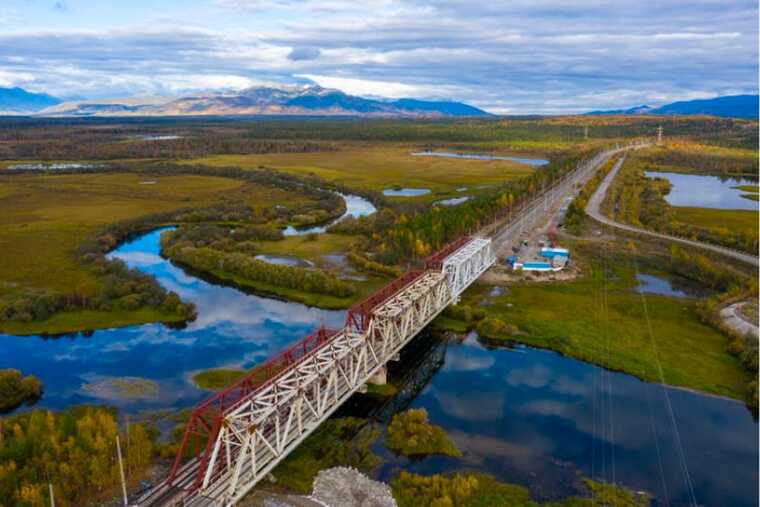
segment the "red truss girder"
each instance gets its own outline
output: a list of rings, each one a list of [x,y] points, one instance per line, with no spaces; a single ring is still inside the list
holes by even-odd
[[[389,283],[359,303],[350,308],[346,318],[345,327],[349,330],[359,333],[363,332],[368,328],[372,311],[376,308],[422,276],[426,272],[419,270],[413,270],[405,273]]]
[[[443,267],[443,261],[449,256],[467,243],[472,239],[470,236],[465,235],[458,238],[443,247],[429,256],[425,260],[425,268],[439,270]]]
[[[197,478],[192,489],[199,485],[209,459],[212,447],[222,423],[224,413],[257,391],[266,388],[281,373],[334,338],[340,331],[320,328],[254,368],[242,378],[230,386],[197,405],[192,411],[178,453],[166,482],[171,486],[175,478],[191,436],[196,435],[206,439],[205,448],[197,454],[201,462]]]

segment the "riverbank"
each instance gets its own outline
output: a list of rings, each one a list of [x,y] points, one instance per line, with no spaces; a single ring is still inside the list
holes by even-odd
[[[583,276],[571,282],[551,283],[518,283],[504,288],[503,294],[491,296],[489,287],[477,285],[465,292],[460,304],[484,310],[487,315],[518,327],[517,334],[496,337],[510,343],[519,343],[556,351],[564,355],[630,374],[648,382],[660,382],[742,400],[747,399],[746,387],[752,376],[742,366],[740,361],[727,352],[728,338],[702,321],[697,310],[697,300],[638,293],[636,275],[642,271],[664,277],[672,276],[660,270],[639,253],[622,251],[623,245],[589,241],[572,244],[573,263],[581,263]],[[474,325],[457,319],[439,317],[434,325],[460,332]]]
[[[198,175],[196,169],[187,168],[188,174],[171,174],[164,166],[153,170],[96,168],[82,173],[52,174],[37,172],[2,175],[3,190],[0,194],[0,241],[6,262],[0,262],[0,332],[11,334],[58,334],[155,322],[178,324],[192,317],[191,309],[182,307],[178,299],[161,294],[160,287],[106,259],[103,255],[136,232],[141,232],[168,222],[201,220],[255,223],[287,220],[292,215],[314,216],[322,204],[317,197],[327,201],[338,197],[326,192],[318,195],[293,178],[238,172]],[[287,200],[290,206],[286,209],[277,203]]]
[[[157,323],[172,326],[180,326],[187,322],[188,317],[154,308],[141,308],[136,310],[125,310],[107,311],[85,310],[73,312],[62,312],[54,315],[45,320],[36,322],[6,322],[0,323],[0,333],[19,336],[43,335],[52,336],[81,333],[88,333],[96,330],[132,326],[150,323]]]
[[[565,445],[569,441],[589,443],[599,449],[603,442],[588,430],[592,409],[593,377],[600,375],[598,367],[542,350],[480,343],[474,336],[463,340],[414,342],[401,353],[401,361],[389,365],[389,380],[400,387],[395,395],[385,398],[356,396],[343,410],[358,417],[380,413],[392,414],[410,407],[427,409],[430,423],[442,427],[464,455],[458,459],[436,456],[411,459],[372,446],[382,460],[371,476],[388,483],[399,470],[425,475],[455,472],[464,467],[493,475],[496,479],[528,486],[532,500],[558,500],[583,491],[577,478],[588,473],[592,448]],[[37,337],[3,339],[0,353],[12,358],[22,371],[39,377],[49,387],[38,404],[43,408],[63,408],[79,403],[109,403],[131,419],[150,409],[191,406],[209,394],[194,387],[192,376],[208,368],[250,369],[322,323],[327,327],[338,327],[345,321],[343,312],[325,312],[291,303],[245,295],[229,287],[211,285],[174,266],[157,255],[159,230],[119,247],[113,254],[157,278],[162,285],[174,288],[181,297],[198,305],[198,319],[184,329],[169,329],[154,325],[94,332],[88,339],[47,340]],[[746,492],[720,487],[727,474],[739,477],[747,470],[745,455],[752,447],[743,444],[753,428],[750,415],[738,403],[670,390],[679,413],[690,413],[690,425],[683,432],[683,442],[690,455],[711,454],[718,461],[736,464],[716,478],[714,468],[700,463],[689,464],[696,481],[708,485],[696,493],[710,505],[713,491],[741,506]],[[620,412],[614,418],[640,425],[648,421],[646,411],[640,411],[647,390],[661,388],[623,375],[606,372],[615,406]],[[619,479],[634,490],[658,491],[657,484],[638,474],[644,455],[647,466],[657,462],[650,441],[631,440],[627,435],[640,432],[620,431],[617,442],[631,449],[630,455],[618,456]],[[112,393],[81,389],[84,378],[90,385],[105,377],[139,377],[156,384],[152,396],[136,398],[110,397]],[[370,455],[345,449],[321,455],[338,464],[360,463]],[[308,458],[292,474],[307,486],[305,474],[331,465]],[[675,452],[668,431],[661,431],[659,444],[665,453]],[[665,408],[654,403],[654,416],[662,426],[667,421]],[[547,413],[542,407],[558,407]],[[327,439],[333,449],[336,439]],[[713,435],[707,443],[702,435]],[[369,398],[370,408],[362,408]],[[536,446],[532,442],[550,442]]]

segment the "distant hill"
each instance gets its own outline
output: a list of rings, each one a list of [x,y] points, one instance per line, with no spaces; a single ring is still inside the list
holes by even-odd
[[[406,117],[487,116],[487,112],[460,102],[446,101],[428,101],[413,99],[385,100],[381,99],[371,99],[350,95],[338,90],[314,86],[298,87],[292,86],[270,87],[255,87],[235,92],[200,94],[157,102],[140,103],[136,98],[123,101],[92,101],[59,104],[42,112],[44,116],[169,116],[198,115],[301,115]]]
[[[49,107],[59,104],[61,100],[46,94],[29,92],[19,87],[9,88],[4,88],[0,87],[0,113],[5,114],[27,114],[37,112]]]
[[[644,105],[628,109],[623,109],[603,111],[593,111],[585,114],[594,115],[635,114],[670,115],[709,115],[713,116],[752,119],[758,119],[758,110],[759,104],[758,95],[735,95],[704,99],[675,102],[654,108]]]

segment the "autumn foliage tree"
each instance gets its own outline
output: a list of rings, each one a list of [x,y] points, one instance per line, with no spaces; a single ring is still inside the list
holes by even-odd
[[[0,495],[4,505],[39,507],[51,504],[48,495],[48,481],[53,485],[56,505],[65,506],[89,505],[110,495],[119,483],[119,475],[115,441],[119,430],[114,412],[100,407],[80,406],[61,412],[35,411],[4,419],[0,428]],[[129,426],[129,433],[121,432],[125,468],[133,481],[141,477],[149,465],[153,447],[153,435],[141,423]]]

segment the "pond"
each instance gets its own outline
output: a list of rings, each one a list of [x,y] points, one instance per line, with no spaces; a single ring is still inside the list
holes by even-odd
[[[455,206],[463,203],[471,199],[470,195],[457,198],[452,198],[436,201],[434,204],[446,206]]]
[[[644,293],[661,295],[680,298],[701,298],[713,294],[700,285],[689,280],[677,277],[665,278],[648,274],[638,273],[635,278],[640,284],[635,288],[639,293]]]
[[[685,465],[699,505],[757,506],[757,425],[743,403],[645,382],[550,352],[523,347],[509,348],[483,344],[473,332],[462,340],[441,340],[424,333],[403,350],[401,361],[390,364],[390,378],[402,384],[398,395],[383,405],[357,394],[340,413],[371,416],[387,421],[392,413],[409,407],[426,408],[433,423],[443,426],[464,453],[461,459],[430,457],[412,460],[394,456],[379,443],[374,448],[386,461],[377,471],[377,477],[386,480],[401,468],[422,474],[467,469],[489,472],[502,481],[526,484],[537,498],[555,498],[580,491],[580,475],[609,479],[613,465],[617,482],[636,490],[648,490],[673,506],[689,503],[683,470]],[[190,381],[195,372],[214,367],[251,368],[323,323],[328,327],[341,327],[345,317],[344,311],[327,311],[252,295],[205,281],[159,257],[159,230],[122,245],[110,254],[155,277],[164,286],[197,305],[198,318],[181,329],[152,324],[57,337],[0,335],[0,368],[13,367],[44,381],[44,396],[35,406],[56,409],[83,403],[105,403],[119,408],[122,414],[149,410],[186,408],[209,396]],[[120,378],[138,393],[127,397],[112,388],[111,378]]]
[[[346,204],[346,212],[336,219],[324,225],[301,228],[290,226],[283,230],[283,234],[286,236],[304,235],[312,233],[324,233],[328,227],[348,217],[359,217],[369,215],[377,211],[376,207],[368,200],[362,197],[354,195],[338,193],[344,200]]]
[[[757,181],[744,178],[723,178],[718,176],[646,171],[645,176],[652,178],[656,177],[665,178],[670,181],[672,188],[665,198],[671,206],[696,207],[720,209],[758,210],[758,202],[742,197],[746,192],[732,187],[743,185],[757,185]]]
[[[532,166],[537,167],[545,165],[549,163],[549,160],[542,159],[519,157],[482,154],[443,152],[424,151],[422,152],[415,152],[410,155],[414,156],[435,157],[453,158],[473,160],[498,161],[510,161]]]
[[[184,138],[184,136],[170,134],[164,135],[142,134],[134,135],[129,137],[145,141],[157,141],[178,140]]]
[[[42,170],[61,171],[68,171],[82,169],[92,169],[102,166],[94,164],[78,163],[56,162],[54,163],[33,163],[17,164],[8,166],[7,169],[12,170],[19,170],[38,171]]]
[[[391,197],[414,197],[429,194],[432,190],[425,188],[390,188],[383,190],[383,195]]]
[[[313,263],[307,260],[292,256],[280,255],[259,254],[254,257],[256,259],[272,264],[278,265],[300,267],[313,267]]]

